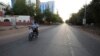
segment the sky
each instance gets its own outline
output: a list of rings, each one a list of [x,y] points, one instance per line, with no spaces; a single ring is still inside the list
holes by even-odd
[[[89,4],[91,0],[54,0],[55,1],[55,12],[58,11],[60,16],[62,17],[63,21],[68,20],[70,17],[72,13],[77,13],[83,6],[84,5],[87,3],[88,4]],[[10,0],[0,0],[0,2],[5,2],[3,3],[9,4],[10,2]],[[52,0],[40,0],[41,2],[54,1]]]
[[[69,19],[72,13],[77,13],[85,4],[89,4],[91,0],[54,0],[55,2],[55,11],[58,11],[59,15],[62,17],[63,21],[64,21]],[[48,1],[52,1],[50,0],[41,0],[42,2],[46,1],[44,2]]]

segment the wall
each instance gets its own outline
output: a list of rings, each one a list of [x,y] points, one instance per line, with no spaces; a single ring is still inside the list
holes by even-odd
[[[0,17],[0,26],[10,26],[14,23],[16,23],[18,25],[27,25],[31,24],[30,16],[23,16],[19,15],[21,16],[10,16]],[[5,19],[8,19],[10,21],[8,22],[4,22]]]

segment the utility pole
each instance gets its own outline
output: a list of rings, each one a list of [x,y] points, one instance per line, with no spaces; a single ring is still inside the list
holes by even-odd
[[[36,0],[36,7],[39,8],[40,6],[40,0]]]
[[[85,9],[83,21],[83,25],[86,25],[86,18],[87,12],[86,14],[87,10],[87,0],[85,2]]]
[[[17,29],[16,24],[16,15],[15,17],[14,12],[12,12],[12,19],[11,17],[12,28]]]

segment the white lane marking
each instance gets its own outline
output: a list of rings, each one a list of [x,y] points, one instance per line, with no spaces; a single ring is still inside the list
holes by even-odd
[[[75,56],[74,51],[72,46],[71,39],[69,36],[68,34],[71,33],[69,32],[71,31],[66,32],[68,33],[67,36],[68,40],[68,44],[70,49],[71,55],[71,56]]]
[[[72,47],[70,47],[71,55],[74,56],[74,51]]]
[[[70,48],[71,56],[75,56],[74,53],[74,51],[72,45],[70,38],[71,37],[68,37],[69,43]]]

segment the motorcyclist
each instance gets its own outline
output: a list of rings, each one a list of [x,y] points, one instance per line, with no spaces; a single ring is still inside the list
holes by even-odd
[[[38,24],[35,20],[32,24],[32,29],[34,33],[35,31],[37,35],[37,37],[39,33],[38,30],[39,25]]]

